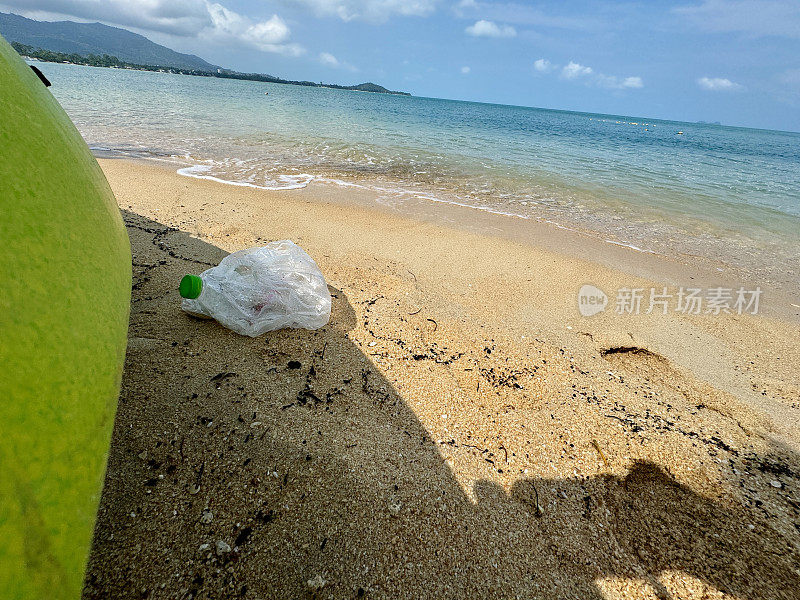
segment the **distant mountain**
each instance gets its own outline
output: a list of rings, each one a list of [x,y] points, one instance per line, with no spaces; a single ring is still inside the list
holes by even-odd
[[[125,62],[146,65],[152,65],[213,72],[220,68],[194,55],[180,53],[151,41],[143,36],[126,30],[97,23],[81,23],[69,21],[51,22],[37,21],[13,14],[0,13],[0,33],[7,41],[67,54],[90,55],[112,55]]]

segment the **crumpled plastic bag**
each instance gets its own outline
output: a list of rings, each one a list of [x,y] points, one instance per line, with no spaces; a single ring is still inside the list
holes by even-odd
[[[267,245],[234,252],[223,259],[218,266],[210,268],[201,274],[202,290],[197,298],[183,298],[182,309],[192,315],[214,319],[224,326],[240,334],[254,337],[270,331],[287,328],[319,329],[329,322],[331,310],[331,297],[322,273],[312,258],[291,240],[281,240]]]

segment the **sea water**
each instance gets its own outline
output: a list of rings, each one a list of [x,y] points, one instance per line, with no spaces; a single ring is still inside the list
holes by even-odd
[[[681,256],[700,256],[736,267],[793,293],[800,289],[800,134],[796,133],[669,121],[642,117],[596,114],[201,77],[37,62],[54,86],[50,88],[94,150],[171,161],[182,175],[287,192],[316,182],[373,189],[377,201],[401,203],[408,199],[454,204],[573,227],[638,250]]]

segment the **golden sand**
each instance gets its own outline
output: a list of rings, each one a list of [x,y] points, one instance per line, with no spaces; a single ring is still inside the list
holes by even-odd
[[[637,253],[564,231],[453,207],[433,207],[421,218],[371,207],[356,192],[313,184],[301,191],[268,192],[184,178],[154,165],[102,160],[132,238],[134,283],[128,352],[105,485],[85,589],[88,598],[800,598],[800,327],[791,318],[762,316],[603,315],[580,317],[575,294],[584,282],[608,289],[672,285],[702,274],[692,264]],[[213,322],[194,319],[181,312],[177,284],[184,273],[199,273],[232,251],[288,237],[299,244],[316,260],[333,290],[332,322],[320,331],[284,330],[253,339],[236,335]]]

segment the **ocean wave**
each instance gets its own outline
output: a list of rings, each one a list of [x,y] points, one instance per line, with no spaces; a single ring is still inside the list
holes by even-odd
[[[626,242],[621,242],[608,239],[603,240],[610,244],[628,248],[638,252],[645,253],[658,254],[654,251],[649,249],[645,249],[637,246],[633,244]]]
[[[300,189],[305,188],[315,177],[309,174],[277,174],[271,182],[262,185],[247,181],[232,179],[226,179],[214,175],[206,174],[213,171],[214,167],[210,165],[194,165],[178,169],[177,173],[183,176],[214,181],[222,184],[266,190],[277,191]]]
[[[564,230],[578,232],[583,231],[577,228],[567,226],[553,220],[532,214],[523,214],[477,203],[469,203],[459,199],[445,198],[427,193],[422,193],[413,190],[401,188],[388,188],[382,186],[351,182],[329,177],[317,177],[316,182],[371,191],[392,196],[396,199],[414,199],[461,207],[497,215],[525,220],[532,220]],[[375,200],[380,204],[391,206],[385,195],[381,195]],[[522,207],[533,203],[521,202]]]

